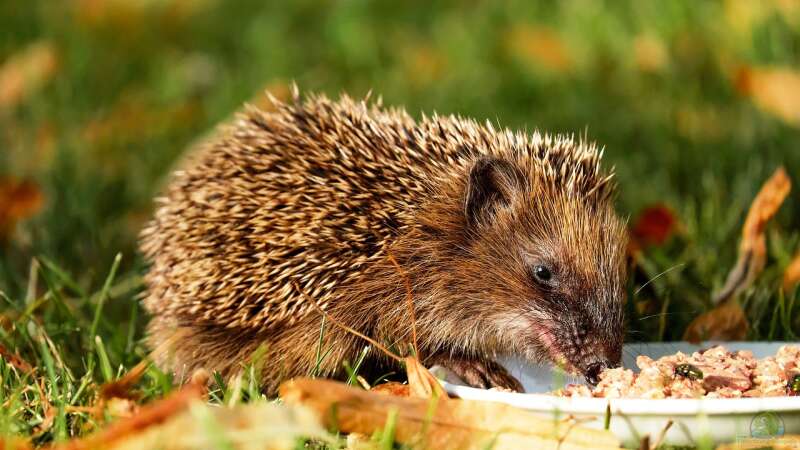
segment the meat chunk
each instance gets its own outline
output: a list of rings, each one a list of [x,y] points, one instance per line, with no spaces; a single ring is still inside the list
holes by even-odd
[[[607,369],[601,373],[598,385],[593,389],[583,385],[570,385],[554,394],[571,397],[640,398],[656,399],[667,398],[698,398],[703,396],[711,398],[767,397],[799,394],[791,389],[792,379],[800,373],[800,347],[785,345],[780,348],[776,355],[758,360],[748,351],[731,352],[720,345],[688,355],[680,352],[654,360],[646,356],[638,356],[636,363],[640,370],[638,374],[628,369],[618,368]]]

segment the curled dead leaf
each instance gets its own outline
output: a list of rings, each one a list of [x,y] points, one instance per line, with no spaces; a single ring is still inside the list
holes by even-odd
[[[769,220],[775,215],[791,189],[791,181],[783,167],[776,170],[763,186],[752,203],[743,227],[738,259],[736,264],[729,274],[723,287],[714,298],[714,303],[720,303],[733,297],[751,284],[761,272],[766,264],[767,252],[765,232],[765,228]]]
[[[736,341],[744,340],[747,336],[749,328],[749,323],[743,310],[739,304],[735,302],[726,302],[697,317],[688,325],[683,337],[684,340],[693,343],[698,343],[705,340]]]

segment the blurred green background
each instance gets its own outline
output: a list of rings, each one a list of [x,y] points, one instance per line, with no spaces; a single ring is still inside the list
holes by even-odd
[[[470,116],[513,128],[585,135],[605,146],[607,164],[617,167],[620,212],[634,220],[644,207],[664,203],[676,214],[679,231],[666,244],[647,248],[632,282],[631,293],[637,306],[630,329],[642,339],[679,339],[688,320],[710,307],[709,299],[734,263],[743,217],[762,182],[781,164],[793,178],[800,175],[800,71],[800,1],[591,1],[429,2],[305,1],[288,2],[191,0],[4,0],[0,5],[0,181],[7,185],[0,202],[0,288],[7,303],[18,309],[30,291],[31,259],[38,257],[62,273],[49,281],[75,285],[73,291],[100,289],[117,252],[124,256],[119,270],[135,286],[118,296],[104,312],[103,321],[127,323],[141,265],[135,251],[136,235],[151,212],[152,201],[181,151],[247,102],[264,104],[264,90],[284,99],[293,80],[304,92],[382,96],[385,104],[403,106],[417,117],[422,112]],[[800,225],[798,197],[793,193],[769,229],[770,259],[766,275],[742,297],[753,326],[749,337],[792,337],[794,324],[776,328],[768,321],[784,296],[778,289],[781,272],[798,248]],[[675,267],[639,292],[634,291],[649,278]]]

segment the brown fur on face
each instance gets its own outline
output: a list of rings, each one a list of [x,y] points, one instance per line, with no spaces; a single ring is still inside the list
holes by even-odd
[[[387,251],[397,258],[412,281],[421,357],[456,366],[488,367],[499,354],[518,354],[533,360],[556,359],[585,373],[620,360],[625,233],[611,206],[612,184],[599,168],[600,154],[593,145],[563,137],[527,136],[454,117],[435,117],[416,122],[405,113],[343,98],[336,102],[313,96],[266,112],[249,107],[197,152],[183,170],[177,170],[151,222],[143,232],[141,249],[151,265],[145,278],[148,289],[144,304],[153,317],[148,331],[151,345],[159,344],[179,332],[172,356],[159,362],[177,373],[201,367],[233,375],[256,349],[263,346],[263,380],[269,393],[285,378],[308,374],[315,365],[321,318],[300,290],[348,325],[386,343],[409,342],[411,328],[402,276],[387,259]],[[323,350],[332,349],[321,365],[323,374],[336,375],[345,359],[354,360],[365,342],[329,325],[324,336]],[[373,352],[366,369],[380,370],[391,366],[389,361]],[[551,278],[544,283],[532,273],[538,265],[548,268]]]

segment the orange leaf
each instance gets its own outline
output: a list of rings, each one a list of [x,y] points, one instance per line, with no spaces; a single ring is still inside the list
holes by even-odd
[[[30,45],[21,51],[12,55],[0,68],[0,109],[11,109],[25,100],[33,93],[56,75],[58,63],[58,58],[55,48],[50,42],[42,41]]]
[[[744,312],[739,304],[734,302],[727,302],[695,318],[688,326],[683,336],[684,340],[694,343],[698,343],[704,340],[742,340],[746,338],[749,327],[749,324]]]
[[[767,182],[763,186],[752,203],[743,227],[742,236],[739,251],[739,258],[736,265],[729,274],[723,288],[714,298],[714,303],[719,303],[731,298],[751,284],[764,268],[767,254],[765,231],[766,224],[775,215],[791,189],[791,181],[782,167],[777,169]]]
[[[786,293],[790,292],[794,287],[800,283],[800,253],[798,253],[790,263],[787,267],[784,273],[783,280],[783,288]]]
[[[388,414],[396,414],[395,440],[415,448],[448,449],[559,449],[563,450],[618,449],[621,443],[610,431],[590,429],[579,425],[565,426],[552,416],[539,415],[501,403],[442,398],[430,399],[389,396],[366,391],[328,380],[299,378],[285,382],[279,388],[281,398],[289,405],[302,405],[312,409],[321,420],[343,432],[369,435],[385,427]]]
[[[192,382],[184,386],[179,390],[162,399],[139,408],[133,416],[114,422],[102,431],[81,439],[73,440],[60,444],[48,448],[60,450],[85,450],[111,447],[113,443],[137,434],[153,426],[163,423],[188,408],[191,402],[203,399],[207,387],[201,383]]]
[[[41,209],[44,200],[43,195],[35,183],[28,181],[21,181],[10,178],[0,178],[0,243],[8,240],[17,222],[33,215]]]
[[[735,80],[736,86],[740,93],[746,95],[761,109],[779,118],[788,124],[800,127],[800,74],[797,70],[786,68],[755,68],[745,67],[740,69]]]

